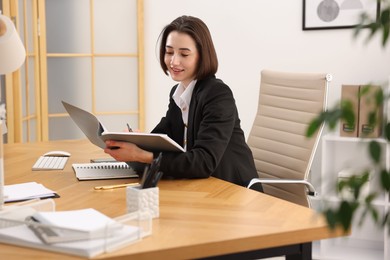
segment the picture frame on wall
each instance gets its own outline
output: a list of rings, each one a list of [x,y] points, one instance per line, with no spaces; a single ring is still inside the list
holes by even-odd
[[[338,29],[353,28],[357,26],[360,22],[361,13],[365,13],[374,20],[378,18],[380,7],[380,0],[303,0],[303,20],[302,29],[305,30]]]

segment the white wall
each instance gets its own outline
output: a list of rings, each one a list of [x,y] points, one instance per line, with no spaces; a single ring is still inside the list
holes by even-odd
[[[183,14],[197,16],[206,22],[213,36],[220,64],[217,76],[230,86],[234,93],[245,133],[248,136],[255,114],[257,106],[260,77],[260,70],[265,69],[304,72],[326,72],[334,75],[330,90],[329,105],[333,105],[340,97],[340,84],[385,83],[390,75],[390,47],[382,49],[378,38],[365,45],[363,35],[355,41],[352,29],[330,30],[302,31],[302,0],[165,0],[145,0],[145,59],[146,131],[150,131],[165,113],[167,108],[169,91],[174,83],[160,70],[156,45],[159,34],[163,27],[177,17]]]

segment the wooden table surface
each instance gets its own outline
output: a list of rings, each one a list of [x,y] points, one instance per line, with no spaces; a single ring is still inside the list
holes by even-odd
[[[193,180],[163,180],[159,183],[160,193],[160,217],[153,220],[153,234],[140,241],[112,253],[100,255],[97,259],[168,259],[190,259],[301,243],[333,237],[340,236],[341,232],[330,232],[324,220],[316,214],[313,210],[254,191],[214,178]],[[101,149],[84,140],[63,141],[22,144],[6,144],[4,148],[5,178],[5,185],[32,181],[36,181],[57,192],[62,197],[55,200],[57,210],[72,210],[92,207],[111,217],[116,217],[126,213],[125,189],[97,191],[92,188],[99,185],[117,184],[127,182],[137,182],[137,179],[122,180],[78,181],[71,167],[72,163],[86,163],[92,158],[107,158]],[[78,257],[27,248],[0,244],[0,259],[81,259]],[[64,170],[46,171],[32,171],[31,167],[40,155],[51,150],[64,150],[70,152],[71,156]]]

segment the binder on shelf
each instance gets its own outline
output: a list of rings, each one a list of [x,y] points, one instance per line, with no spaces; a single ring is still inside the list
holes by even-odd
[[[381,88],[380,86],[370,85],[365,86],[361,86],[360,88],[362,92],[364,88],[368,87],[368,92],[361,96],[359,104],[359,127],[358,136],[368,138],[377,138],[381,136],[382,130],[383,111],[383,107],[381,107],[375,111],[376,107],[375,100],[375,95]],[[369,121],[369,114],[375,112],[377,121],[375,125],[371,125]]]
[[[34,204],[15,207],[0,212],[0,242],[3,243],[45,250],[86,257],[90,258],[104,253],[111,252],[125,246],[140,240],[144,237],[151,234],[151,216],[144,212],[136,212],[124,215],[117,218],[110,218],[97,211],[90,209],[71,211],[68,212],[54,211],[54,205],[52,201],[52,207],[46,205],[44,210],[50,210],[46,212],[38,211]],[[42,222],[31,221],[31,216],[38,218]],[[36,204],[43,204],[40,201]],[[46,203],[50,203],[49,199]]]
[[[348,125],[345,121],[341,120],[340,123],[340,136],[349,137],[357,137],[358,135],[358,130],[359,108],[359,94],[360,86],[358,85],[342,85],[341,94],[341,100],[344,101],[349,101],[351,102],[353,111],[355,115],[355,124],[352,126]]]
[[[375,111],[375,96],[377,92],[381,87],[372,85],[342,85],[341,96],[342,101],[349,100],[352,104],[352,109],[355,115],[355,123],[353,126],[349,126],[345,121],[341,120],[340,123],[340,136],[349,137],[376,138],[380,137],[382,132],[383,107],[381,107]],[[371,125],[369,121],[369,116],[371,112],[376,112],[377,121],[375,125]]]

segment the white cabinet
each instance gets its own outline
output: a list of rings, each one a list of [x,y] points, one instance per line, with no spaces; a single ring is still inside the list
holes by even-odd
[[[328,207],[332,205],[336,205],[340,202],[340,198],[337,193],[336,186],[339,172],[346,169],[355,170],[359,173],[371,164],[369,160],[368,152],[368,141],[372,139],[351,138],[329,135],[322,137],[321,164],[321,173],[316,182],[319,193],[319,197],[312,201],[314,208],[320,210],[324,207]],[[358,217],[354,219],[351,235],[340,238],[323,240],[314,243],[313,248],[313,259],[330,260],[343,260],[347,259],[362,260],[386,260],[390,259],[390,239],[388,227],[379,228],[372,222],[370,217],[367,217],[365,221],[360,226]],[[383,215],[389,210],[389,194],[381,194],[373,203]],[[384,166],[389,170],[390,160],[389,145],[382,139],[376,139],[381,145]],[[379,184],[379,178],[375,176],[369,181],[369,190],[372,191],[378,190]]]

